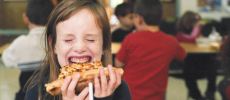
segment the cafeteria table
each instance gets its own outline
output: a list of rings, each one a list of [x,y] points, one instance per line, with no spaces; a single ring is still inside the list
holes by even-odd
[[[204,44],[188,43],[181,42],[180,45],[184,48],[187,53],[218,53],[220,48],[220,43],[214,43]],[[116,54],[120,49],[121,47],[121,43],[115,42],[112,43],[112,49],[111,47],[112,51],[112,54]]]
[[[0,47],[0,56],[1,56],[4,50],[5,49],[10,46],[10,43],[6,43],[8,44],[4,44],[4,45]]]
[[[201,43],[201,45],[193,43],[183,43],[183,42],[179,44],[185,49],[187,53],[215,53],[219,52],[219,50],[220,44],[216,44],[218,45],[214,44],[213,45],[211,44],[204,44],[202,45]],[[111,50],[112,54],[116,54],[120,49],[121,47],[121,43],[115,42],[113,42],[111,48],[112,46]],[[3,50],[7,48],[10,44],[11,43],[8,43],[0,47],[0,54],[2,54]]]

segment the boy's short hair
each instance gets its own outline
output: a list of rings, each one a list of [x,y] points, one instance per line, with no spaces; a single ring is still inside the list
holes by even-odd
[[[130,3],[123,3],[119,5],[115,8],[115,14],[117,17],[122,16],[123,17],[127,15],[128,14],[133,13],[133,5]]]
[[[51,0],[29,0],[28,3],[26,10],[26,15],[31,23],[38,25],[42,25],[42,26],[46,25],[46,24],[48,20],[48,18],[54,7],[54,6]]]
[[[144,20],[147,25],[160,25],[162,17],[162,5],[160,1],[158,0],[136,0],[138,1],[134,4],[136,4],[134,8],[134,13],[137,14],[138,14],[143,17]]]

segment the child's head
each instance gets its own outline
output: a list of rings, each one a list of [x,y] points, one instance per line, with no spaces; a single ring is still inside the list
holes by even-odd
[[[121,25],[130,29],[133,27],[133,5],[130,3],[123,3],[119,5],[115,8],[115,14],[120,22]]]
[[[192,30],[194,26],[197,22],[201,20],[201,16],[197,13],[190,11],[186,11],[180,19],[178,20],[177,25],[177,30],[180,31],[187,33],[190,33]]]
[[[50,41],[47,44],[48,49],[46,59],[49,62],[50,68],[59,68],[58,66],[62,67],[73,62],[83,62],[87,61],[91,62],[102,59],[104,65],[111,64],[111,39],[110,28],[108,18],[105,10],[100,4],[97,0],[65,0],[60,2],[54,10],[51,15],[47,25],[46,37],[46,41]],[[103,54],[103,58],[101,58],[102,56]]]
[[[160,1],[158,0],[136,0],[138,1],[134,4],[136,4],[134,8],[134,13],[136,17],[136,14],[140,15],[143,19],[147,25],[155,26],[159,26],[160,22],[161,24],[162,14],[162,5]]]
[[[30,23],[32,23],[38,25],[45,26],[48,20],[48,18],[54,7],[53,2],[52,4],[51,0],[29,0],[26,10],[26,15]]]

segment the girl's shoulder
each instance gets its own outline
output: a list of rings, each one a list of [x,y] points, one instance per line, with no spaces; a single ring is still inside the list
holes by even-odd
[[[34,86],[26,92],[26,100],[38,100],[38,85],[37,84]]]
[[[26,92],[26,100],[38,100],[38,96],[39,92],[38,93],[39,89],[38,83],[39,85],[38,81],[37,83],[34,83],[34,85],[30,86],[29,90]],[[47,81],[48,83],[49,77],[44,77],[42,81],[41,87],[42,89],[42,93],[43,95],[46,91],[45,87],[44,86],[45,83],[46,85]]]

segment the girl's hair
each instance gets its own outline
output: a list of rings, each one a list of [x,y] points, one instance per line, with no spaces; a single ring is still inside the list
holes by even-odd
[[[222,60],[222,65],[224,70],[224,74],[225,74],[228,81],[230,81],[230,36],[229,34],[227,39],[226,39],[221,47],[220,52]]]
[[[200,20],[201,20],[201,16],[197,13],[190,11],[186,11],[188,12],[185,12],[183,16],[178,20],[176,28],[177,28],[177,31],[180,31],[185,33],[186,34],[190,34],[190,33],[192,30],[195,24]]]
[[[102,58],[103,65],[106,66],[109,64],[112,64],[111,47],[111,40],[110,27],[108,19],[107,14],[103,6],[96,0],[64,0],[58,4],[51,14],[47,24],[45,35],[45,39],[46,43],[45,45],[46,55],[44,61],[44,65],[43,65],[41,70],[37,71],[32,77],[30,80],[29,88],[28,86],[27,90],[31,89],[34,85],[38,84],[39,99],[42,99],[41,98],[50,100],[51,99],[57,99],[61,100],[61,95],[57,96],[52,96],[46,92],[45,97],[43,92],[42,94],[42,87],[44,87],[44,78],[48,77],[49,78],[48,83],[57,79],[59,73],[59,69],[61,68],[58,62],[57,57],[54,52],[54,48],[56,43],[56,35],[57,37],[56,31],[56,27],[58,23],[64,21],[68,19],[77,12],[82,9],[88,9],[94,14],[97,26],[102,29],[103,43],[103,50],[104,54]]]

